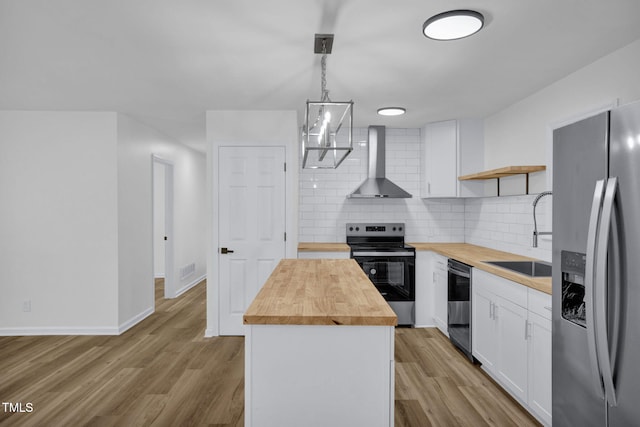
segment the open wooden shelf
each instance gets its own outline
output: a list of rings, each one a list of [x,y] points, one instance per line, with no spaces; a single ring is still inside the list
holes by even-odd
[[[526,188],[525,193],[529,195],[529,174],[532,173],[546,170],[546,166],[542,165],[536,165],[532,166],[509,166],[458,177],[458,181],[473,180],[480,180],[497,179],[497,195],[500,196],[500,178],[516,175],[520,175],[522,174],[526,175]]]
[[[468,180],[482,180],[506,177],[507,176],[522,174],[527,174],[546,170],[546,166],[542,165],[538,165],[534,166],[509,166],[477,173],[461,176],[457,179],[461,181]]]

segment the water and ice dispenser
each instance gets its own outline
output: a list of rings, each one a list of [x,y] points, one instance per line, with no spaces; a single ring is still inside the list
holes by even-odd
[[[562,318],[580,326],[586,327],[585,306],[585,286],[584,282],[586,261],[586,254],[566,251],[561,251],[562,300]]]

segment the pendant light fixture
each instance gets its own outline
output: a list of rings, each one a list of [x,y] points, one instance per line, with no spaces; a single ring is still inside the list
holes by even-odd
[[[481,13],[471,10],[452,10],[435,15],[428,19],[423,25],[423,32],[426,37],[436,40],[455,40],[467,37],[476,33],[482,29],[484,22],[484,17]]]
[[[321,101],[306,101],[305,118],[302,131],[302,167],[313,169],[336,169],[353,149],[352,137],[353,101],[343,102],[333,102],[329,97],[329,92],[326,87],[326,56],[332,52],[334,34],[315,34],[314,53],[322,54],[321,63]]]

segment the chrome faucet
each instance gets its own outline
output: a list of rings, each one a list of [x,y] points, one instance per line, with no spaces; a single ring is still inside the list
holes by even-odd
[[[538,247],[538,235],[551,235],[553,232],[541,232],[537,231],[536,214],[536,208],[537,204],[541,198],[548,195],[552,195],[552,191],[544,191],[537,195],[533,202],[533,215],[534,225],[533,236],[532,247]]]

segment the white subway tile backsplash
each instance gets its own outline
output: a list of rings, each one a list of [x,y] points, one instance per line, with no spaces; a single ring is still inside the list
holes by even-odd
[[[536,195],[526,195],[522,196],[512,196],[466,199],[465,204],[465,242],[550,261],[551,257],[551,240],[545,236],[540,238],[538,248],[532,248],[533,216],[533,208],[532,203]],[[539,231],[549,231],[551,227],[551,204],[542,198],[536,209],[537,226]]]
[[[377,200],[373,199],[346,199],[347,195],[361,184],[367,176],[367,128],[358,128],[354,130],[354,150],[338,169],[332,170],[315,170],[301,169],[300,174],[300,221],[299,240],[314,242],[340,242],[345,240],[345,226],[347,222],[404,222],[406,226],[406,241],[464,241],[464,200],[441,200],[433,202],[420,199],[420,159],[422,146],[420,129],[386,128],[386,176],[414,196],[409,199]],[[440,218],[434,213],[445,213]]]
[[[533,214],[532,203],[536,195],[457,199],[423,199],[419,198],[421,177],[420,160],[422,147],[420,129],[387,128],[387,144],[386,167],[387,177],[414,196],[409,199],[380,200],[376,199],[346,199],[347,195],[357,187],[367,176],[367,128],[355,128],[354,133],[354,150],[337,170],[301,170],[299,183],[299,240],[311,242],[344,242],[346,222],[404,222],[406,226],[406,240],[419,242],[465,242],[546,260],[551,260],[551,239],[542,235],[539,240],[539,248],[532,248]],[[536,210],[538,230],[548,232],[551,228],[551,199],[547,197],[540,200]]]

